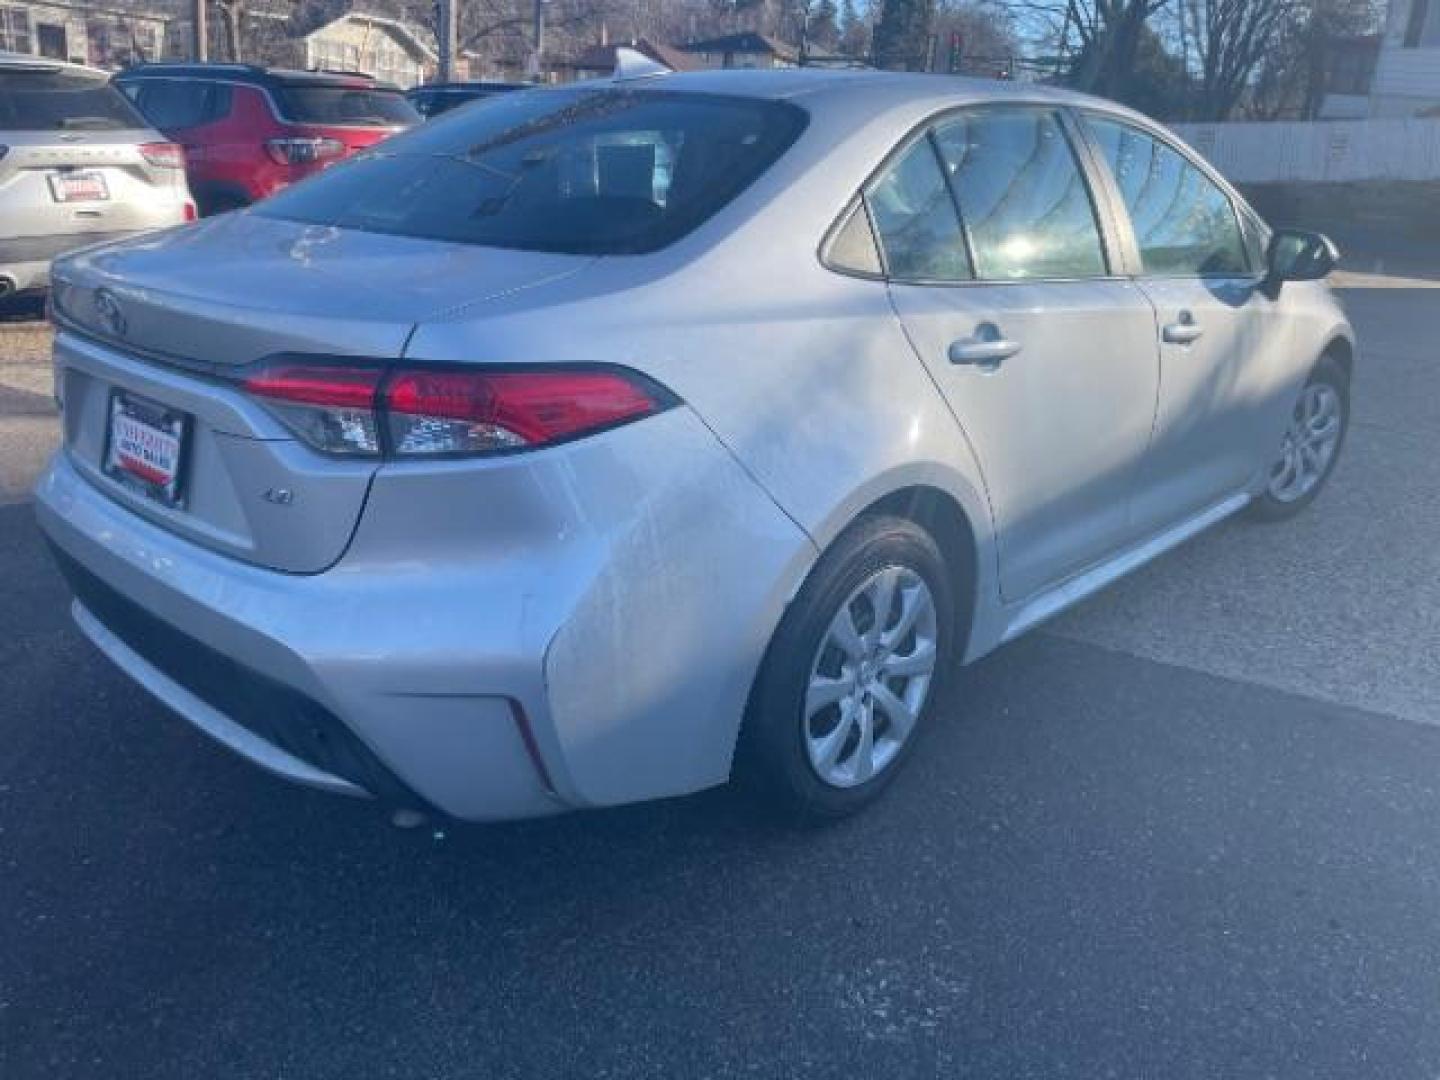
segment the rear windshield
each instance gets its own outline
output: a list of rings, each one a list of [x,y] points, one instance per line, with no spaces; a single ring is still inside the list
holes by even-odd
[[[93,76],[68,72],[0,72],[0,131],[89,130],[135,129],[147,126],[128,100],[108,82]]]
[[[743,190],[788,148],[806,124],[806,113],[791,104],[720,96],[611,88],[524,91],[497,97],[482,108],[454,112],[353,159],[260,205],[255,212],[269,217],[406,236],[508,248],[578,254],[623,254],[656,250],[695,228]]]
[[[364,126],[408,126],[421,120],[419,115],[399,90],[339,85],[289,85],[277,87],[276,94],[281,111],[287,119],[295,122],[322,125]]]

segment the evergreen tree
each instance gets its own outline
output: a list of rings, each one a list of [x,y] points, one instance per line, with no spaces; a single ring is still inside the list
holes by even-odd
[[[874,56],[876,65],[886,69],[924,70],[928,56],[930,35],[935,13],[935,0],[884,0],[881,15],[874,32]]]

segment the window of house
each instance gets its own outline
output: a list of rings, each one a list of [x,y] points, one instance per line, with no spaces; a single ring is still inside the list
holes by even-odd
[[[37,51],[40,56],[64,61],[69,59],[65,26],[51,23],[38,23],[35,28],[36,34]]]
[[[1088,184],[1073,149],[1055,113],[1036,109],[981,110],[944,123],[936,129],[936,144],[958,199],[961,217],[969,236],[976,278],[988,280],[1065,279],[1098,277],[1107,274],[1104,247]]]
[[[132,60],[136,63],[153,62],[160,58],[160,29],[153,24],[139,23],[129,26],[129,35],[134,55]]]
[[[11,5],[0,5],[0,50],[29,55],[34,52],[29,11],[25,8]]]
[[[98,18],[92,18],[87,21],[86,34],[88,49],[88,62],[91,66],[102,67],[109,66],[111,51],[111,29],[108,21]],[[127,90],[133,100],[134,94]]]

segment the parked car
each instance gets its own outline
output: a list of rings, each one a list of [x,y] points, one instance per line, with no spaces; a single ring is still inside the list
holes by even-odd
[[[469,102],[528,88],[530,84],[520,83],[476,81],[430,84],[413,88],[406,92],[406,96],[423,118],[430,119]]]
[[[107,73],[71,64],[0,52],[0,297],[47,287],[52,257],[84,246],[194,219],[195,208],[186,185],[181,149],[150,129],[123,96],[110,87]]]
[[[870,803],[918,748],[946,676],[1236,511],[1281,520],[1312,502],[1334,467],[1347,431],[1354,334],[1323,280],[1336,255],[1323,236],[1270,230],[1214,170],[1165,129],[1119,105],[1038,86],[891,73],[795,70],[686,73],[517,94],[419,129],[264,204],[166,238],[68,257],[56,266],[56,350],[67,437],[38,488],[38,516],[75,591],[77,622],[98,648],[183,717],[260,766],[303,783],[476,821],[680,795],[743,775],[795,814],[828,820]]]
[[[185,147],[190,184],[203,214],[209,215],[248,206],[421,120],[398,88],[361,74],[292,71],[237,64],[147,64],[123,72],[114,80],[158,129]]]

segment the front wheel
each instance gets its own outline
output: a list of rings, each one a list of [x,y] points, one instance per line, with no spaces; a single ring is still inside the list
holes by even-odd
[[[1262,521],[1285,520],[1297,514],[1316,498],[1337,464],[1348,430],[1350,415],[1349,385],[1344,369],[1333,357],[1327,356],[1320,361],[1297,401],[1277,459],[1270,468],[1264,491],[1251,503],[1251,516]]]
[[[914,748],[916,737],[932,708],[937,684],[953,660],[955,606],[951,574],[932,536],[908,519],[879,516],[862,520],[843,535],[822,558],[780,623],[753,691],[741,737],[739,771],[762,787],[789,816],[813,823],[834,820],[861,810],[883,792]]]

